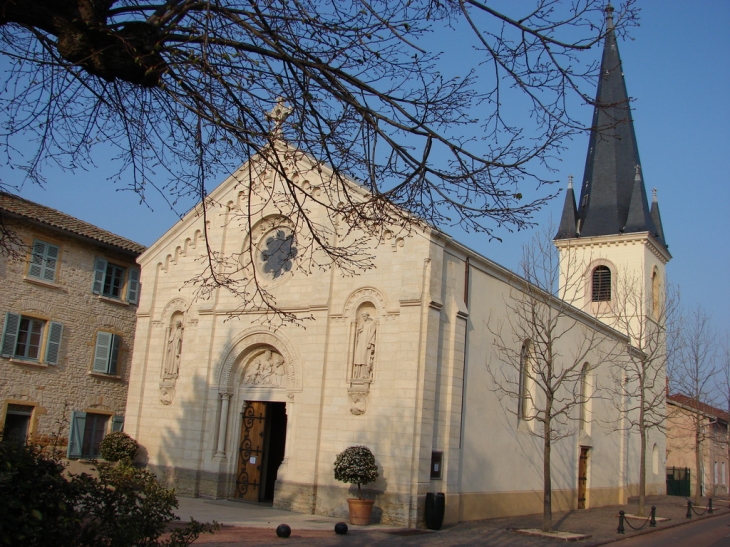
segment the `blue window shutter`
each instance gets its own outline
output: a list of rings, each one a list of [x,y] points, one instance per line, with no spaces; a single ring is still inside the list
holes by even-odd
[[[43,263],[43,272],[42,276],[45,281],[51,282],[55,280],[55,276],[57,263],[60,252],[60,250],[58,246],[50,244],[46,244],[46,250]]]
[[[108,370],[107,372],[110,374],[117,374],[117,367],[121,337],[117,335],[112,335],[112,342]]]
[[[93,280],[92,292],[95,294],[101,294],[102,292],[104,280],[106,274],[107,262],[101,258],[97,258],[95,262],[94,281]]]
[[[49,332],[46,345],[45,358],[46,363],[57,366],[60,350],[63,328],[63,324],[56,322],[50,322],[49,328]]]
[[[139,277],[140,271],[136,268],[129,268],[129,274],[127,296],[127,300],[129,303],[136,304],[138,303],[139,295],[139,287],[140,289]]]
[[[13,357],[15,353],[17,338],[21,316],[18,314],[7,312],[5,319],[2,346],[0,353],[3,357]]]
[[[124,420],[124,416],[113,416],[112,419],[112,432],[116,432],[123,431]]]
[[[33,244],[30,265],[28,271],[28,276],[31,277],[41,279],[42,277],[47,244],[42,241],[35,240]]]
[[[81,457],[82,453],[83,440],[85,428],[86,416],[85,412],[72,411],[71,423],[67,453],[67,458],[77,457]]]
[[[108,373],[109,371],[109,367],[113,335],[107,332],[99,331],[97,335],[95,347],[93,367],[93,372]]]

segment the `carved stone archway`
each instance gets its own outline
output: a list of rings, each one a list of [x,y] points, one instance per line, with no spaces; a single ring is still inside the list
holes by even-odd
[[[256,348],[267,347],[273,348],[283,357],[286,370],[284,386],[288,393],[300,392],[302,388],[302,378],[300,358],[293,346],[284,338],[265,329],[259,327],[246,330],[242,333],[221,352],[225,357],[217,364],[214,376],[217,382],[219,393],[231,393],[234,389],[235,377],[234,370],[239,366],[247,362],[245,357]]]
[[[246,368],[258,358],[269,352],[274,353],[282,358],[285,372],[281,377],[278,386],[259,385],[245,386],[252,389],[263,387],[286,393],[288,399],[293,400],[295,393],[302,391],[302,376],[301,357],[291,344],[281,336],[261,327],[255,327],[244,331],[220,352],[225,357],[216,365],[214,376],[216,380],[219,399],[219,409],[218,436],[215,457],[226,458],[226,441],[228,429],[229,407],[232,399],[237,391],[237,383],[245,383],[246,379],[245,374]]]

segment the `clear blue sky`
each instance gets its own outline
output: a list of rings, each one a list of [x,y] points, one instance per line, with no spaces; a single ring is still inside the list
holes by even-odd
[[[640,26],[631,30],[631,40],[621,40],[619,46],[629,93],[635,100],[632,105],[646,188],[657,187],[665,232],[673,258],[668,267],[669,280],[680,286],[684,306],[701,305],[712,314],[714,325],[723,333],[730,331],[730,291],[727,280],[730,268],[730,190],[730,0],[645,0],[638,3],[642,9]],[[146,245],[151,244],[175,223],[177,217],[162,201],[151,196],[150,207],[139,204],[139,197],[129,192],[120,191],[106,179],[115,172],[112,166],[102,164],[95,169],[73,173],[47,173],[49,184],[43,189],[27,184],[22,189],[21,196],[55,208]],[[516,269],[522,245],[532,234],[501,232],[503,242],[488,242],[477,236],[453,233],[457,239],[506,267]],[[566,182],[568,175],[582,176],[588,136],[575,140],[560,160],[558,178]],[[547,207],[537,219],[543,224],[550,215],[559,220],[562,204],[562,196]],[[0,175],[6,183],[20,182],[20,174],[0,167]],[[590,123],[591,110],[586,108],[585,123]],[[191,204],[182,204],[181,213]]]

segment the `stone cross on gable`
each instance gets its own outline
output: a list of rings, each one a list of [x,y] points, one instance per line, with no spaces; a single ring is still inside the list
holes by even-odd
[[[276,104],[271,111],[267,114],[267,118],[274,121],[274,134],[280,134],[282,125],[283,123],[292,111],[291,107],[286,106],[285,99],[281,96],[277,98]]]

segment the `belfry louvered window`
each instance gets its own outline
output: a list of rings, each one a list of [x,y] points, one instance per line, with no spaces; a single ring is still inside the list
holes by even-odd
[[[609,268],[605,266],[599,266],[594,269],[592,277],[592,302],[611,301],[611,272]]]

